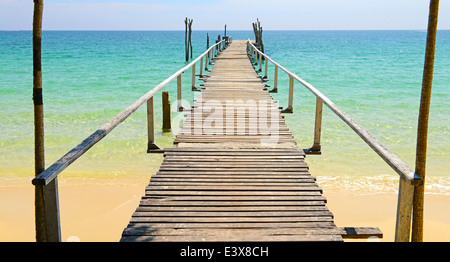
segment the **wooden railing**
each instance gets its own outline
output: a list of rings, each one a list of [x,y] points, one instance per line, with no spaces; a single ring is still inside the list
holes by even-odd
[[[316,106],[314,136],[313,146],[305,151],[305,153],[316,154],[320,154],[321,147],[320,142],[322,118],[322,105],[324,104],[340,118],[372,148],[390,167],[400,175],[396,223],[395,236],[395,241],[404,242],[409,241],[410,236],[414,190],[414,187],[423,183],[422,179],[406,165],[403,161],[390,151],[378,140],[363,127],[353,119],[316,88],[307,82],[291,72],[260,51],[248,39],[247,44],[247,49],[250,59],[255,60],[255,64],[260,66],[258,72],[262,72],[262,65],[264,60],[265,68],[265,74],[263,79],[267,79],[268,67],[268,61],[272,62],[275,66],[274,85],[272,92],[277,92],[278,80],[278,68],[283,71],[290,77],[289,86],[289,94],[288,107],[281,112],[288,113],[293,113],[293,103],[294,79],[299,82],[312,93],[316,96]]]
[[[43,198],[36,198],[36,220],[43,224],[44,229],[41,236],[36,236],[36,239],[42,239],[49,242],[57,242],[61,241],[61,233],[59,213],[59,202],[57,176],[92,147],[107,135],[115,128],[132,114],[147,101],[148,144],[147,152],[163,152],[155,143],[154,130],[154,117],[153,99],[154,95],[160,91],[172,81],[177,78],[177,92],[178,110],[182,112],[182,90],[181,77],[183,73],[192,68],[192,90],[196,90],[195,83],[196,72],[195,67],[200,60],[200,76],[203,77],[203,70],[208,71],[208,67],[219,53],[221,51],[226,48],[226,42],[222,40],[209,48],[202,54],[190,63],[169,77],[144,95],[84,140],[32,180],[32,184],[36,187],[41,187]]]

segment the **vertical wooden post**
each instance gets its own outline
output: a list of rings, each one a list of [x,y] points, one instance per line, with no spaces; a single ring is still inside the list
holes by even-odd
[[[259,68],[258,72],[262,72],[262,54],[261,53],[257,53],[259,54]]]
[[[279,66],[275,65],[274,74],[274,88],[270,91],[268,92],[271,93],[278,93],[277,89],[278,81],[278,67]]]
[[[189,22],[189,42],[190,54],[190,58],[194,57],[193,56],[193,50],[191,37],[192,33],[192,27],[193,19],[190,19]]]
[[[203,64],[204,56],[202,56],[200,63],[200,72],[199,77],[202,78],[203,78]]]
[[[323,106],[323,102],[317,96],[316,101],[315,124],[314,135],[314,139],[313,146],[305,151],[306,154],[321,154],[321,146],[320,142],[321,136],[322,116]]]
[[[182,84],[181,73],[177,78],[177,96],[178,108],[178,112],[179,112],[183,111],[182,100]]]
[[[36,242],[61,242],[60,218],[59,213],[59,198],[57,178],[48,183],[50,184],[44,185],[39,185],[35,186],[35,199],[36,221]]]
[[[34,0],[33,25],[33,92],[34,114],[35,151],[35,177],[45,170],[44,137],[44,118],[43,105],[42,82],[41,44],[42,34],[42,30],[43,0]],[[58,190],[57,178],[56,178],[47,185],[39,186],[35,186],[35,216],[36,242],[61,242],[59,209]]]
[[[196,64],[195,62],[192,66],[192,91],[200,91],[200,89],[196,88],[195,82],[196,80],[196,74],[195,76],[196,68]]]
[[[209,50],[208,55],[208,62],[209,60],[208,64],[211,65],[212,65],[212,58],[213,60],[212,55],[214,48],[213,46],[213,48]]]
[[[163,91],[162,94],[162,103],[163,119],[163,123],[162,128],[163,132],[169,132],[171,129],[171,118],[170,105],[169,94],[167,91]]]
[[[435,49],[437,27],[439,6],[439,0],[430,0],[430,6],[428,24],[426,50],[422,86],[419,114],[416,153],[416,162],[415,173],[421,177],[424,183],[415,187],[414,192],[413,222],[412,231],[412,242],[423,242],[423,225],[424,203],[424,191],[426,171],[427,136],[428,132],[428,122],[432,85],[434,65]]]
[[[409,242],[410,238],[411,226],[411,215],[413,204],[414,186],[410,185],[401,177],[400,177],[398,198],[397,209],[396,223],[395,232],[395,242]]]
[[[288,76],[290,77],[289,84],[289,94],[288,107],[281,112],[283,113],[293,113],[293,94],[294,80],[292,76]]]
[[[210,64],[209,59],[209,51],[206,55],[205,60],[205,71],[209,71],[208,66],[209,62]]]
[[[268,76],[268,63],[267,59],[264,60],[265,66],[265,74],[263,78],[266,79],[268,78],[267,74]]]
[[[154,110],[153,97],[151,97],[147,102],[147,116],[148,136],[148,148],[147,153],[151,153],[154,152],[159,151],[160,148],[155,144],[154,127]]]
[[[188,37],[188,19],[186,16],[184,23],[185,21],[185,58],[187,62],[189,59],[189,54]]]

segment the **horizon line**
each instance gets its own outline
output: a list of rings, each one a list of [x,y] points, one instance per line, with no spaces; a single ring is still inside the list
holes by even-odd
[[[427,29],[266,29],[265,32],[270,31],[427,31]],[[183,32],[186,30],[178,29],[44,29],[41,31],[179,31]],[[19,31],[32,31],[32,29],[0,29],[0,31],[6,32]],[[197,29],[192,32],[199,31],[224,31],[224,29]],[[228,30],[227,28],[227,32],[236,31],[247,31],[251,32],[254,30],[248,29],[242,29]],[[449,31],[450,29],[439,29],[436,31]]]

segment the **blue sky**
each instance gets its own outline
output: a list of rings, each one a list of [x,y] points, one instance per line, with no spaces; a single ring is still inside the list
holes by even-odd
[[[426,29],[428,16],[429,0],[215,0],[204,1],[200,0],[151,0],[147,1],[141,0],[95,0],[91,1],[83,0],[44,0],[44,11],[43,30],[184,30],[184,17],[194,18],[193,30],[222,30],[226,23],[228,30],[252,30],[251,23],[259,18],[265,30],[341,30]],[[33,0],[0,0],[0,30],[30,30],[32,26]],[[440,2],[439,29],[450,29],[450,1],[446,0]]]

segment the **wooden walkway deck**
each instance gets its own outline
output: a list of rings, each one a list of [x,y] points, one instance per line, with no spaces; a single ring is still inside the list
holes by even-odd
[[[278,106],[269,94],[260,78],[255,71],[246,53],[246,41],[235,41],[216,59],[210,75],[207,79],[195,104],[189,113],[180,131],[175,140],[173,148],[165,149],[165,158],[158,172],[152,177],[139,206],[133,214],[129,224],[123,232],[121,241],[302,241],[341,241],[346,229],[337,228],[333,221],[333,215],[326,206],[326,200],[304,161],[305,153],[297,147],[292,135],[281,116]]]

